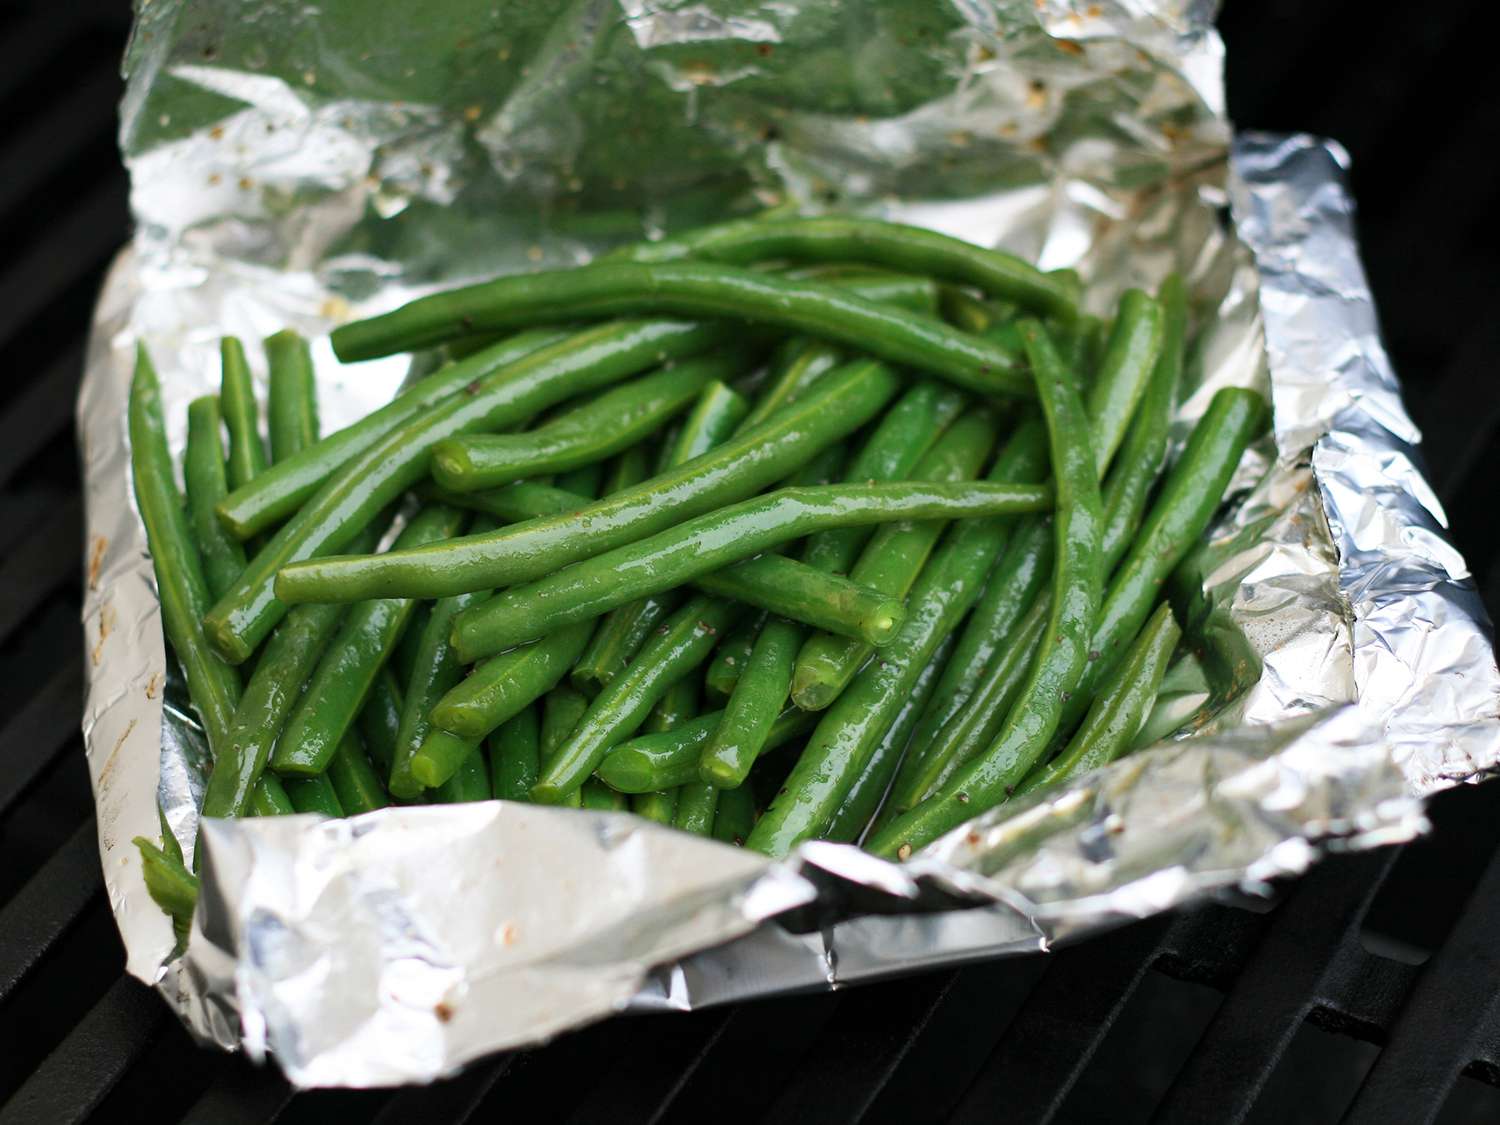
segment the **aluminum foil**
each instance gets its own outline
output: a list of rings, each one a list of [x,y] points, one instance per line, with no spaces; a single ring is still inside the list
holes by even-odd
[[[299,1086],[425,1082],[487,1052],[537,1040],[624,1009],[688,1008],[1047,947],[1227,887],[1255,890],[1333,850],[1401,842],[1423,830],[1422,794],[1481,776],[1500,762],[1500,686],[1485,616],[1422,471],[1356,252],[1339,148],[1308,137],[1231,136],[1223,115],[1221,50],[1207,0],[706,0],[432,1],[415,22],[401,5],[155,0],[139,5],[121,125],[138,233],[113,266],[97,308],[78,414],[88,502],[84,628],[91,677],[84,722],[107,886],[133,974],[155,985],[200,1039],[274,1059]],[[133,345],[144,340],[160,368],[174,447],[180,448],[188,399],[216,388],[216,339],[227,332],[253,339],[289,324],[314,335],[448,281],[587,258],[611,245],[785,200],[898,217],[1084,272],[1100,312],[1126,287],[1185,272],[1198,324],[1178,438],[1221,385],[1256,385],[1273,395],[1276,431],[1241,464],[1231,504],[1174,591],[1197,654],[1175,666],[1149,728],[1163,741],[1061,790],[997,808],[898,867],[843,845],[809,844],[783,864],[620,815],[506,804],[390,809],[338,823],[305,817],[205,824],[201,903],[185,955],[144,890],[132,836],[156,837],[158,804],[181,841],[194,840],[206,750],[165,652],[145,537],[130,492],[124,408]],[[384,401],[406,374],[404,359],[340,368],[321,339],[315,350],[324,425],[336,427]]]

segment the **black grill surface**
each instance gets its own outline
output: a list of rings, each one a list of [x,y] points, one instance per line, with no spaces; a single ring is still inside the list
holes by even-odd
[[[155,995],[121,974],[122,952],[104,898],[80,734],[80,504],[71,416],[89,310],[109,257],[127,236],[127,186],[113,147],[118,62],[129,19],[122,0],[0,0],[0,637],[0,1122],[404,1123],[539,1119],[566,1122],[1241,1122],[1500,1122],[1500,850],[1500,785],[1464,788],[1434,801],[1434,835],[1402,849],[1326,861],[1268,903],[1216,903],[1140,923],[1052,956],[1002,961],[823,995],[778,999],[696,1014],[620,1019],[477,1065],[456,1079],[420,1091],[291,1093],[275,1071],[195,1047]],[[1500,563],[1491,489],[1497,470],[1500,263],[1493,38],[1480,32],[1480,3],[1230,0],[1222,25],[1230,46],[1231,107],[1240,126],[1331,134],[1350,148],[1363,244],[1390,350],[1426,439],[1431,475],[1490,607],[1500,592]]]

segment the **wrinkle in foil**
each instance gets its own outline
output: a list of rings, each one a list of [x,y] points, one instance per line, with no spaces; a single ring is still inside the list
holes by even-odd
[[[1307,137],[1229,136],[1211,0],[961,0],[931,6],[888,0],[439,1],[412,22],[398,5],[155,0],[138,8],[121,128],[138,234],[112,267],[96,312],[78,413],[89,512],[84,636],[90,679],[84,722],[107,886],[133,975],[152,982],[201,1039],[273,1058],[299,1086],[425,1082],[489,1051],[537,1040],[623,1009],[686,1009],[793,989],[819,989],[1005,953],[1033,953],[1224,887],[1252,888],[1303,869],[1323,850],[1395,843],[1422,831],[1421,794],[1482,776],[1500,761],[1500,686],[1483,611],[1426,480],[1359,264],[1338,147]],[[195,839],[204,744],[167,668],[150,564],[130,491],[124,408],[134,342],[146,342],[161,373],[173,447],[180,450],[187,401],[216,387],[219,335],[255,340],[289,324],[312,336],[324,424],[337,427],[388,399],[408,370],[402,357],[341,368],[321,335],[338,322],[392,307],[443,282],[585,260],[612,245],[784,201],[897,217],[1084,273],[1092,312],[1106,313],[1122,289],[1185,273],[1197,329],[1173,436],[1178,443],[1221,385],[1253,386],[1272,395],[1276,431],[1244,459],[1228,507],[1172,593],[1195,651],[1173,669],[1152,729],[1165,740],[1065,788],[995,809],[898,867],[842,845],[810,844],[780,863],[626,817],[502,804],[391,809],[337,823],[310,817],[208,823],[201,834],[203,893],[187,955],[172,960],[172,929],[145,893],[131,837],[157,835],[157,802],[184,843]]]

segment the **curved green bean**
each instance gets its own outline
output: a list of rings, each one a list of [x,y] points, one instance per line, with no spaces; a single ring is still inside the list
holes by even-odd
[[[572,316],[671,315],[747,320],[855,348],[876,358],[922,370],[979,394],[1031,397],[1032,384],[1015,354],[993,341],[956,330],[935,318],[874,302],[838,286],[705,263],[685,262],[664,264],[600,263],[567,270],[504,276],[488,282],[417,299],[399,309],[336,329],[332,336],[335,352],[346,362],[430,346],[474,330],[503,329]]]
[[[725,701],[731,696],[734,688],[747,665],[762,624],[762,618],[758,617],[732,630],[716,648],[704,677],[705,688],[711,695]]]
[[[433,803],[465,803],[489,800],[491,787],[483,751],[475,745],[454,775],[442,785],[429,792]]]
[[[582,784],[611,746],[629,737],[638,729],[667,688],[699,666],[711,650],[718,634],[733,623],[740,610],[730,603],[699,596],[692,599],[669,620],[622,673],[593,699],[580,725],[555,759],[545,764],[542,777],[532,791],[534,801],[556,804]]]
[[[539,349],[567,339],[566,333],[549,328],[522,332],[430,374],[396,396],[391,402],[267,470],[256,427],[255,403],[239,342],[225,338],[225,384],[220,396],[230,432],[230,483],[234,490],[218,505],[220,521],[235,535],[244,540],[292,515],[340,467],[389,433],[495,372],[506,368]],[[235,395],[230,394],[231,370],[234,374]]]
[[[539,517],[575,512],[591,503],[592,497],[538,482],[522,481],[494,489],[468,493],[457,493],[427,481],[417,486],[416,493],[427,500],[461,507],[489,515],[503,522],[520,522]]]
[[[1052,786],[1074,774],[1092,771],[1114,760],[1131,747],[1159,692],[1162,680],[1181,634],[1168,604],[1161,604],[1115,669],[1104,681],[1083,722],[1065,749],[1049,762],[1035,767],[1015,789],[1016,795]]]
[[[1087,408],[1098,475],[1102,476],[1124,437],[1137,405],[1147,386],[1162,349],[1164,328],[1163,308],[1151,297],[1140,289],[1129,289],[1122,295],[1097,376],[1088,387]]]
[[[725,713],[714,709],[665,732],[637,735],[610,748],[596,770],[597,776],[613,788],[631,795],[670,789],[702,779],[699,772],[704,750]],[[761,749],[762,754],[786,744],[810,730],[817,723],[817,715],[789,706],[776,717]]]
[[[361,709],[356,725],[371,758],[384,776],[388,776],[394,759],[395,749],[404,703],[400,687],[390,667],[386,666],[380,671],[372,685],[364,707]],[[288,621],[294,614],[288,613]]]
[[[184,479],[188,514],[199,551],[210,598],[217,598],[230,586],[244,568],[246,561],[244,547],[224,530],[215,513],[215,506],[227,491],[219,399],[211,395],[192,400],[188,408],[188,430],[184,458]]]
[[[767,385],[756,397],[753,405],[741,423],[742,428],[754,425],[804,394],[808,388],[839,365],[842,359],[842,351],[820,341],[794,337],[784,342],[774,359],[771,377]]]
[[[1075,287],[1066,278],[1048,274],[1015,256],[919,227],[872,219],[836,217],[738,220],[707,227],[653,243],[640,243],[616,254],[640,262],[666,262],[688,258],[736,264],[785,259],[796,260],[860,262],[976,287],[989,294],[1050,315],[1070,317],[1076,309]]]
[[[877,855],[905,859],[912,851],[980,812],[999,804],[1046,748],[1061,718],[1064,701],[1077,687],[1090,658],[1089,641],[1102,596],[1103,578],[1100,552],[1103,516],[1098,480],[1098,460],[1090,439],[1091,421],[1069,373],[1064,370],[1044,327],[1033,321],[1022,323],[1022,334],[1034,371],[1049,435],[1057,498],[1054,528],[1057,561],[1052,584],[1051,606],[1039,654],[996,740],[932,794],[873,834],[867,846]]]
[[[295,331],[286,329],[267,338],[264,343],[269,368],[267,414],[272,465],[285,461],[318,441],[318,424],[316,386],[308,343]]]
[[[638,539],[751,495],[783,477],[872,418],[897,391],[897,376],[883,365],[861,361],[828,375],[809,395],[701,457],[569,515],[562,515],[416,552],[392,552],[384,555],[322,559],[285,567],[277,580],[283,595],[303,600],[352,600],[397,593],[428,598],[513,585]],[[243,613],[227,597],[215,611],[226,626],[250,613],[258,601]],[[290,542],[274,554],[284,558],[298,552]],[[307,508],[281,532],[296,532]],[[261,555],[273,554],[274,541]]]
[[[493,794],[496,799],[529,802],[531,789],[540,775],[540,718],[535,704],[529,704],[488,736]]]
[[[679,830],[705,836],[711,835],[716,817],[720,788],[701,782],[689,782],[680,789],[673,825]]]
[[[720,721],[701,756],[698,780],[726,789],[741,785],[768,742],[773,725],[788,699],[803,632],[795,623],[773,617],[761,628],[750,657],[729,698]]]
[[[747,787],[719,791],[712,834],[716,840],[736,846],[742,845],[753,826],[755,817],[754,796]]]
[[[557,687],[582,652],[592,632],[592,622],[557,630],[536,643],[513,649],[482,662],[432,707],[431,720],[436,727],[467,738],[483,738],[523,708]],[[425,767],[440,773],[447,763],[434,763]]]
[[[389,796],[358,735],[351,729],[345,734],[329,763],[327,774],[342,809],[346,815],[356,815],[389,806]]]
[[[807,626],[876,646],[887,643],[906,615],[901,598],[777,554],[767,553],[695,578],[691,583],[701,591],[720,597],[729,598]]]
[[[302,814],[319,814],[333,818],[340,818],[345,814],[331,781],[324,773],[313,776],[285,779],[283,783],[288,798],[295,812]]]

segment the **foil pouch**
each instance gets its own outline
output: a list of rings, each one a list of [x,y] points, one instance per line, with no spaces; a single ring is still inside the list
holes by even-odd
[[[201,1040],[273,1057],[297,1086],[426,1082],[474,1058],[629,1009],[688,1008],[1047,947],[1205,895],[1303,870],[1322,851],[1400,842],[1423,830],[1422,795],[1480,777],[1500,759],[1496,666],[1483,610],[1423,471],[1357,255],[1341,150],[1309,136],[1233,136],[1224,117],[1220,45],[1209,0],[434,0],[415,6],[342,0],[138,0],[120,132],[138,229],[111,269],[96,310],[78,411],[87,493],[85,642],[90,678],[83,721],[106,881],[133,975],[154,984]],[[1244,458],[1225,513],[1196,557],[1188,598],[1199,660],[1175,667],[1151,722],[1160,742],[1061,790],[1002,805],[898,867],[841,844],[809,843],[784,863],[618,815],[507,804],[395,808],[340,822],[309,817],[207,822],[201,836],[202,897],[185,954],[145,891],[132,836],[157,837],[159,804],[177,837],[191,844],[206,765],[203,739],[166,657],[151,566],[131,490],[124,406],[135,342],[146,342],[161,374],[174,450],[180,451],[188,400],[217,388],[217,338],[232,333],[252,342],[288,324],[312,336],[326,430],[385,402],[408,372],[404,357],[340,367],[325,342],[330,327],[467,278],[585,261],[607,247],[784,202],[898,218],[1083,272],[1093,312],[1176,268],[1188,277],[1196,326],[1177,440],[1222,385],[1255,385],[1273,396],[1276,431]]]

